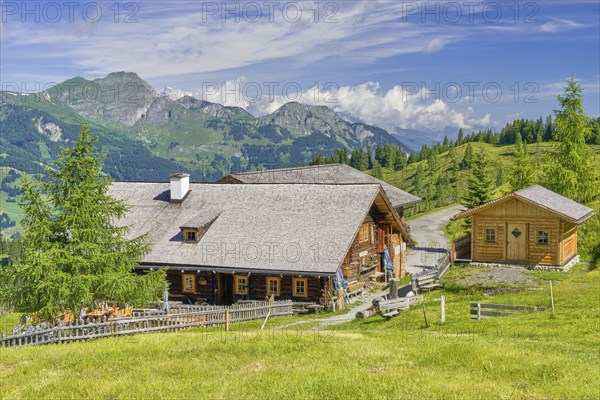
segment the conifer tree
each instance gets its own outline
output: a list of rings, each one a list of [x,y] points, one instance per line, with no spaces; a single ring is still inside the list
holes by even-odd
[[[391,145],[388,145],[384,146],[384,157],[382,165],[383,166],[391,169],[392,168],[394,167],[397,150],[396,152],[396,146],[389,144]]]
[[[472,143],[469,143],[466,148],[464,157],[461,163],[461,169],[467,169],[471,167],[473,160],[473,148],[471,144]]]
[[[561,108],[555,112],[554,126],[556,131],[556,140],[553,151],[547,155],[544,165],[544,186],[560,194],[580,202],[586,202],[592,200],[597,195],[599,186],[597,169],[593,162],[593,154],[591,149],[585,142],[591,134],[590,125],[583,106],[583,89],[573,77],[567,81],[563,95],[556,96]]]
[[[407,159],[406,155],[399,146],[396,153],[394,165],[394,169],[395,171],[399,171],[403,169],[406,165],[408,160]]]
[[[383,175],[382,168],[380,164],[377,160],[373,160],[373,167],[371,171],[372,176],[378,179],[383,179]]]
[[[467,182],[467,192],[463,200],[463,204],[470,209],[481,205],[489,201],[493,198],[493,182],[489,170],[489,163],[486,157],[483,148],[476,155],[473,162],[473,167]]]
[[[94,301],[110,300],[137,306],[145,306],[148,302],[159,299],[166,283],[164,269],[140,275],[134,274],[134,269],[149,250],[145,237],[126,239],[128,228],[115,226],[114,221],[124,216],[127,210],[125,203],[111,197],[108,193],[110,182],[102,173],[102,159],[94,151],[95,138],[89,132],[89,125],[83,124],[78,142],[73,147],[62,151],[54,169],[48,171],[49,181],[42,183],[23,177],[22,209],[24,214],[23,257],[12,268],[4,268],[2,280],[8,284],[0,295],[19,311],[41,311],[49,317],[67,309],[77,312],[82,306],[92,306]]]
[[[511,191],[516,191],[531,186],[534,182],[534,172],[531,163],[531,159],[528,153],[526,144],[522,143],[520,133],[517,134],[514,153],[515,155],[515,160],[509,180]]]

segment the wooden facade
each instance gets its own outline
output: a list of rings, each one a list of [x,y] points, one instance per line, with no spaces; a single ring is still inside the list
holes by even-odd
[[[329,298],[335,295],[333,291],[332,276],[305,276],[289,274],[250,273],[246,274],[207,271],[200,267],[195,270],[185,269],[179,270],[175,267],[171,267],[167,275],[170,285],[169,292],[173,300],[182,300],[186,302],[220,304],[231,304],[241,300],[264,300],[272,295],[275,300],[289,299],[300,302],[326,303]],[[380,213],[374,204],[358,230],[341,266],[345,280],[350,283],[361,282],[366,286],[384,276],[383,257],[384,245],[388,246],[393,266],[393,276],[399,278],[406,274],[406,245],[400,232],[390,223],[388,215]],[[298,293],[296,289],[305,285],[305,293]],[[301,279],[305,283],[299,283]]]
[[[263,301],[273,295],[273,300],[288,299],[301,302],[323,302],[323,296],[329,284],[329,277],[281,275],[265,274],[260,273],[240,274],[221,272],[204,271],[202,270],[196,271],[169,269],[167,276],[170,283],[169,293],[172,300],[197,303],[223,304],[228,305],[241,300],[256,300]],[[298,284],[305,287],[305,293],[297,293],[294,289],[297,280],[302,280],[305,284]],[[245,281],[244,287],[238,286],[239,281]],[[268,290],[269,282],[274,290]]]
[[[472,221],[471,259],[476,262],[502,262],[520,264],[550,265],[559,266],[563,265],[577,254],[577,229],[576,225],[563,219],[555,213],[539,206],[512,196],[504,200],[471,213],[470,217]]]
[[[345,279],[350,282],[362,282],[367,284],[372,280],[384,273],[383,260],[384,245],[387,245],[392,259],[394,277],[401,278],[406,274],[406,247],[401,234],[393,231],[391,225],[380,223],[381,217],[373,208],[367,217],[366,217],[347,254],[342,265],[343,274]]]

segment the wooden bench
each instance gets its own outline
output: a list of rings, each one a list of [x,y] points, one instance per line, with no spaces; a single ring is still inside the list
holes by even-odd
[[[415,277],[415,283],[414,287],[418,290],[425,290],[429,291],[432,289],[445,286],[442,282],[439,282],[437,275],[434,273],[424,275]]]
[[[409,309],[411,305],[413,305],[423,301],[423,295],[413,296],[400,298],[396,299],[386,300],[379,301],[376,306],[380,313],[381,312],[383,317],[387,319],[399,314],[399,310],[404,309]]]
[[[385,277],[385,273],[383,272],[375,272],[370,276],[371,280],[372,280],[376,282],[380,280],[380,279]]]
[[[320,312],[324,307],[323,305],[317,304],[313,304],[305,306],[305,309],[314,311],[317,314],[321,313]]]
[[[347,288],[346,289],[346,295],[347,293],[349,299],[360,296],[364,293],[364,282],[355,281],[350,283],[349,283]]]
[[[306,314],[310,312],[311,310],[310,306],[318,306],[318,304],[313,302],[298,302],[294,301],[292,304],[292,312],[295,314]]]

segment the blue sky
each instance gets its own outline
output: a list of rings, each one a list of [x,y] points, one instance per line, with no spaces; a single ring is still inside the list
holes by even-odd
[[[158,90],[168,85],[217,102],[239,105],[258,115],[272,111],[288,100],[327,105],[344,115],[389,129],[402,128],[434,131],[501,127],[508,121],[518,117],[536,118],[553,112],[563,81],[573,73],[585,88],[585,106],[590,117],[600,115],[600,4],[597,0],[563,1],[490,1],[472,2],[432,1],[426,2],[371,0],[333,1],[262,1],[220,2],[183,1],[109,2],[22,2],[2,1],[0,56],[2,88],[16,84],[25,92],[76,76],[96,79],[114,71],[134,71]],[[260,90],[264,98],[255,99]]]

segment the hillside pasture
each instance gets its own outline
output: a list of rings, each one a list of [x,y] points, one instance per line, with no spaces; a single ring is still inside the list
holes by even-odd
[[[263,399],[267,398],[338,399],[430,398],[459,399],[596,399],[600,390],[599,273],[579,266],[569,273],[557,273],[522,271],[527,280],[499,283],[492,279],[487,269],[468,267],[454,268],[444,277],[446,289],[424,295],[429,325],[425,327],[422,308],[412,308],[387,322],[379,316],[311,332],[311,317],[287,317],[269,320],[264,331],[260,330],[261,321],[236,325],[227,335],[219,328],[186,330],[175,333],[143,335],[71,344],[9,349],[0,349],[0,398],[142,398]],[[548,280],[554,283],[556,316],[550,310],[475,321],[469,317],[470,302],[550,306]],[[440,295],[447,297],[446,324],[440,325]],[[301,325],[288,325],[295,321],[303,321]]]

